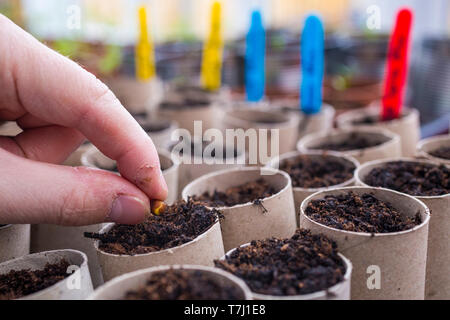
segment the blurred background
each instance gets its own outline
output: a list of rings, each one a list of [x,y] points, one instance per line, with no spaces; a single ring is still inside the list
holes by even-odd
[[[450,0],[270,0],[250,1],[222,0],[223,32],[225,43],[222,82],[236,94],[244,92],[244,70],[245,36],[248,31],[251,12],[256,7],[261,9],[267,34],[266,81],[266,94],[268,99],[297,98],[300,84],[300,36],[305,15],[311,12],[317,12],[322,16],[326,26],[326,74],[324,86],[325,100],[331,100],[337,109],[357,108],[380,96],[389,32],[393,26],[396,10],[405,5],[415,9],[415,17],[407,104],[421,110],[424,136],[446,131],[449,123],[447,114],[450,110]],[[199,78],[203,44],[208,32],[210,8],[213,0],[25,0],[0,0],[0,11],[47,45],[76,61],[100,78],[121,75],[135,76],[134,47],[137,36],[137,7],[143,3],[149,7],[149,27],[155,46],[156,69],[159,78],[165,81],[190,82]],[[351,92],[346,95],[344,89],[349,86],[362,87],[357,95]]]

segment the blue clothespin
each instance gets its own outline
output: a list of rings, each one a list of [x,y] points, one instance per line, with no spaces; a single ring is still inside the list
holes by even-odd
[[[315,15],[311,15],[307,17],[301,39],[301,52],[302,74],[302,81],[300,90],[301,96],[301,110],[306,114],[315,114],[321,111],[322,103],[322,88],[324,72],[324,28],[321,19]]]
[[[245,74],[245,80],[247,101],[257,102],[263,99],[265,86],[265,32],[262,21],[261,13],[258,9],[252,12],[251,25],[246,38]]]

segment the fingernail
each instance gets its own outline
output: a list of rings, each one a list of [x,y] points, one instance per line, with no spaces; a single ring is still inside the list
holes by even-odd
[[[108,217],[108,220],[114,222],[122,224],[134,224],[142,222],[149,213],[149,209],[142,200],[135,197],[122,195],[115,199],[112,206],[111,211]]]

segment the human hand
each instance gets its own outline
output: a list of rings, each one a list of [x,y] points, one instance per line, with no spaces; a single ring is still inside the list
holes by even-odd
[[[164,200],[167,196],[167,186],[161,172],[157,152],[150,138],[104,84],[75,63],[45,46],[0,14],[0,120],[15,121],[24,131],[15,137],[0,137],[0,224],[47,223],[66,225],[84,225],[110,221],[128,224],[140,223],[150,211],[149,199]],[[83,167],[74,168],[59,165],[84,141],[86,137],[107,156],[117,161],[121,177],[109,172]]]

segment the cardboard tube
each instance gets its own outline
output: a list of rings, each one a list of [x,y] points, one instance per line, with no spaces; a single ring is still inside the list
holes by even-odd
[[[237,156],[232,158],[226,159],[223,160],[223,163],[210,163],[215,159],[201,157],[195,154],[194,150],[191,150],[192,156],[189,163],[183,160],[183,158],[177,155],[172,153],[173,157],[178,159],[179,165],[179,173],[178,194],[180,194],[187,184],[200,177],[206,174],[218,171],[227,169],[238,168],[244,166],[246,162],[246,155],[245,150],[241,150],[236,147]],[[233,160],[229,163],[226,163],[227,160]],[[198,143],[202,143],[200,139],[199,141]],[[226,146],[225,144],[225,148],[228,149]]]
[[[105,252],[99,249],[99,240],[95,241],[94,245],[98,255],[104,280],[106,281],[123,274],[141,269],[155,266],[179,264],[191,264],[207,266],[213,266],[213,261],[224,255],[224,250],[219,222],[216,222],[212,227],[191,241],[175,247],[155,252],[145,254],[129,255],[118,255]],[[107,224],[99,233],[106,233],[112,228],[114,224]]]
[[[278,296],[262,294],[257,293],[250,290],[253,300],[350,300],[351,279],[352,269],[352,263],[345,257],[339,253],[338,254],[343,261],[346,269],[343,280],[331,287],[325,290],[320,291],[302,295]],[[225,256],[219,260],[225,260],[225,258],[233,253],[237,249],[235,248],[228,251]],[[249,243],[245,244],[239,247],[245,247],[251,244]]]
[[[81,159],[82,155],[91,148],[94,146],[89,142],[87,142],[78,147],[64,162],[63,165],[71,166],[75,167],[80,166],[82,166]]]
[[[62,249],[71,249],[83,252],[88,258],[88,265],[93,285],[96,287],[104,283],[96,251],[92,244],[92,240],[88,239],[84,237],[84,232],[98,232],[105,224],[96,224],[87,226],[73,227],[44,224],[31,225],[31,252],[34,253]]]
[[[15,136],[19,134],[24,131],[17,125],[16,121],[7,121],[3,123],[0,123],[0,136]]]
[[[417,157],[426,159],[446,165],[450,165],[450,160],[445,159],[436,157],[431,155],[430,153],[443,147],[450,148],[450,135],[440,135],[421,140],[417,145]]]
[[[373,160],[400,156],[401,152],[400,137],[396,134],[384,129],[376,128],[355,128],[351,129],[342,129],[334,130],[327,134],[311,134],[298,141],[297,148],[298,151],[303,152],[314,150],[322,144],[329,142],[336,142],[348,140],[353,132],[364,137],[369,140],[382,140],[384,142],[376,146],[358,150],[342,151],[343,154],[354,157],[360,164]]]
[[[162,167],[168,168],[162,171],[168,187],[168,197],[166,200],[166,204],[171,204],[175,202],[178,198],[178,183],[179,163],[177,158],[171,157],[171,154],[167,151],[162,149],[158,149],[158,153],[161,166]],[[85,166],[98,168],[106,170],[111,170],[116,164],[115,160],[113,160],[107,157],[96,148],[91,148],[82,155],[81,160],[82,164]]]
[[[337,116],[336,121],[338,128],[363,127],[377,127],[386,129],[399,135],[401,140],[401,156],[411,157],[415,155],[416,146],[420,138],[420,131],[419,112],[415,109],[403,108],[403,116],[398,119],[382,122],[377,122],[373,124],[354,124],[355,121],[361,120],[367,117],[378,119],[380,115],[380,110],[379,103],[373,103],[370,107],[349,111]]]
[[[353,264],[351,295],[352,299],[362,300],[397,299],[424,299],[427,246],[429,218],[429,210],[422,202],[408,195],[386,189],[366,187],[347,187],[318,192],[306,198],[301,205],[301,214],[300,219],[302,227],[308,229],[317,234],[323,234],[336,242],[340,252],[346,256]],[[322,199],[327,195],[337,195],[349,192],[360,194],[371,193],[377,198],[390,204],[403,215],[413,217],[419,212],[422,220],[421,224],[411,229],[399,232],[385,233],[374,233],[354,232],[336,229],[319,223],[313,220],[304,213],[311,200]],[[379,280],[379,289],[377,289],[377,280]]]
[[[161,81],[156,78],[149,81],[142,82],[137,80],[133,77],[127,76],[116,76],[104,78],[102,80],[111,90],[130,113],[135,113],[150,112],[156,108],[156,107],[162,99],[163,93],[163,87]]]
[[[199,85],[195,84],[178,84],[174,82],[165,82],[164,85],[164,100],[169,101],[178,101],[183,98],[187,96],[191,97],[193,96],[197,97],[201,99],[207,99],[213,102],[227,103],[232,99],[230,87],[223,86],[217,90],[211,91],[204,89]]]
[[[152,140],[154,144],[157,148],[163,148],[171,142],[171,136],[174,131],[178,129],[178,125],[175,121],[161,118],[151,119],[147,118],[138,120],[139,124],[144,127],[154,125],[159,125],[162,123],[167,125],[167,128],[160,131],[152,132],[146,131]]]
[[[286,114],[279,110],[275,110],[268,108],[251,108],[248,107],[244,108],[235,108],[225,111],[221,125],[222,130],[231,129],[242,129],[246,131],[249,129],[257,129],[257,141],[246,143],[247,152],[249,148],[248,143],[256,143],[259,149],[261,144],[259,130],[262,129],[267,129],[270,134],[270,129],[277,129],[279,133],[278,146],[278,154],[282,154],[291,151],[295,150],[295,146],[299,133],[298,129],[300,121],[300,116],[293,114]],[[266,150],[270,153],[271,147],[271,139],[269,135],[267,138]],[[258,155],[258,164],[265,165],[264,161]],[[274,123],[270,123],[272,121],[277,121]]]
[[[267,166],[276,169],[280,169],[280,164],[289,159],[294,159],[301,155],[307,155],[313,158],[320,158],[325,156],[333,158],[333,160],[338,161],[345,163],[350,163],[355,166],[355,170],[359,167],[359,162],[354,158],[350,156],[345,155],[341,153],[329,151],[310,151],[303,153],[298,151],[294,151],[282,155],[279,157],[274,159],[267,164]],[[355,179],[353,174],[352,178],[346,181],[339,184],[328,187],[318,188],[309,188],[293,187],[293,192],[297,223],[299,225],[300,206],[303,200],[310,195],[316,192],[336,188],[351,186],[355,185]]]
[[[414,197],[424,203],[429,208],[431,215],[429,227],[427,265],[426,286],[425,299],[450,299],[450,218],[450,194],[438,196],[422,196]],[[400,161],[429,164],[438,164],[427,160],[421,160],[410,158],[399,158],[397,159],[392,159],[368,162],[360,167],[355,173],[357,184],[367,186],[364,179],[373,168],[384,166],[387,162]]]
[[[38,270],[44,269],[47,263],[53,264],[59,262],[63,259],[67,260],[71,266],[74,266],[74,271],[69,269],[67,273],[73,273],[66,278],[47,288],[29,295],[19,298],[19,300],[75,300],[86,299],[93,291],[91,280],[87,263],[87,256],[83,253],[79,251],[65,249],[67,250],[60,250],[50,251],[32,254],[19,258],[5,262],[0,264],[0,274],[6,274],[13,270],[21,270],[25,269]]]
[[[162,278],[165,272],[172,269],[177,270],[186,270],[190,273],[199,271],[214,280],[223,285],[232,286],[236,288],[240,291],[243,300],[251,300],[251,293],[248,287],[242,280],[231,274],[220,269],[216,268],[194,265],[174,265],[170,266],[162,266],[149,268],[125,274],[115,278],[96,290],[88,299],[91,300],[118,300],[123,299],[126,293],[131,290],[136,290],[142,287],[151,276],[155,274],[161,274]]]
[[[336,112],[334,108],[330,105],[326,104],[323,105],[320,112],[316,114],[306,116],[299,110],[299,103],[298,99],[288,100],[276,100],[272,102],[272,105],[280,109],[289,114],[300,116],[299,127],[299,132],[298,139],[300,139],[307,135],[311,133],[328,133],[333,127],[334,117]]]
[[[9,260],[13,259],[29,254],[30,250],[30,224],[18,225],[10,225],[0,226],[0,263]]]
[[[203,106],[196,106],[188,107],[181,109],[173,109],[158,108],[158,116],[173,120],[177,123],[180,129],[187,129],[192,136],[197,136],[202,135],[204,131],[216,127],[217,108],[214,102],[209,105]],[[194,121],[201,121],[201,127],[203,132],[198,132],[194,132]]]
[[[260,240],[271,237],[285,238],[290,237],[295,233],[296,225],[295,210],[290,177],[287,173],[269,168],[236,168],[234,169],[224,170],[205,175],[195,180],[186,186],[182,193],[182,198],[186,200],[189,196],[200,195],[206,192],[212,193],[216,190],[223,191],[230,187],[236,186],[262,178],[280,191],[269,197],[262,199],[260,205],[249,203],[240,204],[230,207],[223,207],[215,208],[221,211],[224,217],[221,221],[222,236],[225,250],[229,250],[245,243],[255,240]]]

